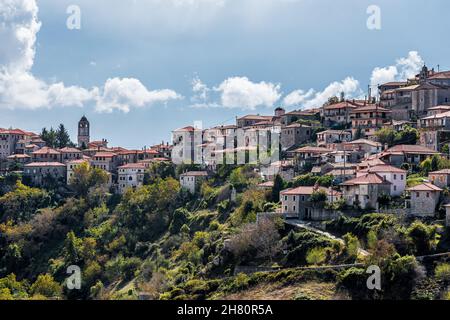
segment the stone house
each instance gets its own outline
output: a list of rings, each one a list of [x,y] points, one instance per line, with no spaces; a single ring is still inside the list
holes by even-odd
[[[35,162],[24,165],[24,176],[29,178],[33,185],[37,186],[41,186],[50,180],[54,180],[60,182],[65,182],[66,178],[66,165],[59,162]]]
[[[322,156],[330,153],[334,150],[320,147],[307,146],[295,150],[291,152],[294,156],[294,165],[297,167],[301,167],[305,165],[305,164],[309,164],[314,165],[322,163]]]
[[[208,177],[208,173],[205,171],[190,171],[192,172],[187,172],[180,175],[180,183],[182,188],[186,189],[193,194],[197,191],[202,182]]]
[[[18,141],[29,140],[34,134],[18,129],[4,129],[0,128],[0,159],[5,159],[11,155],[15,153]]]
[[[363,209],[378,209],[379,207],[378,201],[380,196],[385,195],[389,195],[391,191],[391,183],[376,173],[368,173],[366,174],[347,181],[341,184],[343,195],[348,206],[357,206]]]
[[[355,109],[351,111],[352,132],[352,136],[356,137],[359,130],[363,136],[368,138],[374,136],[377,131],[385,125],[385,123],[390,122],[390,118],[391,110],[382,107],[377,105],[369,104],[371,105],[362,106]]]
[[[15,154],[8,157],[7,156],[7,160],[9,164],[16,164],[23,165],[31,162],[31,157],[25,154]]]
[[[340,125],[346,125],[351,123],[351,119],[350,115],[353,110],[358,106],[350,101],[344,101],[330,105],[322,107],[321,111],[321,115],[324,120],[324,124],[327,126]]]
[[[276,175],[280,175],[285,181],[290,181],[294,178],[295,174],[294,166],[293,161],[287,160],[283,160],[274,162],[269,165],[264,165],[260,166],[260,173],[262,178],[266,181],[270,181],[275,179]]]
[[[334,144],[338,143],[347,142],[351,141],[352,137],[352,135],[351,131],[343,130],[328,130],[317,133],[317,145],[320,146],[326,146],[330,144]]]
[[[44,147],[36,151],[32,152],[31,156],[33,162],[61,162],[61,152],[52,148],[48,147]]]
[[[432,157],[434,155],[439,154],[439,152],[420,145],[397,145],[383,152],[378,156],[381,160],[394,166],[399,167],[403,164],[406,163],[418,165],[422,162],[428,158]]]
[[[104,170],[111,173],[115,173],[117,169],[119,162],[118,156],[116,153],[108,152],[98,152],[92,157],[91,162],[92,167]]]
[[[383,146],[381,143],[374,141],[366,139],[360,139],[344,143],[344,146],[345,150],[350,151],[356,151],[361,152],[367,155],[377,154],[383,151]]]
[[[399,196],[406,190],[407,171],[388,165],[376,165],[378,166],[371,167],[361,170],[357,173],[357,177],[363,176],[369,173],[375,173],[391,183],[391,187],[390,194],[392,196]]]
[[[303,125],[296,123],[283,127],[281,130],[281,144],[282,150],[287,150],[293,147],[297,147],[310,141],[312,136],[312,128],[309,126]]]
[[[421,217],[427,217],[434,216],[436,211],[437,206],[440,200],[440,195],[443,190],[433,184],[429,183],[425,183],[420,185],[409,188],[407,190],[410,194],[409,207],[410,205],[410,215]]]
[[[61,156],[60,160],[62,163],[66,163],[70,161],[83,159],[83,154],[81,150],[75,148],[65,147],[66,148],[59,149],[60,155]]]
[[[342,196],[342,194],[338,192],[331,189],[322,188],[321,187],[302,186],[300,187],[284,190],[280,192],[280,197],[282,205],[281,209],[283,215],[287,218],[294,218],[304,220],[311,220],[313,217],[313,213],[315,208],[315,204],[311,202],[311,196],[316,192],[321,191],[325,191],[327,195],[327,201],[331,203],[339,200]]]
[[[442,170],[437,171],[433,172],[430,172],[428,176],[429,181],[435,185],[441,188],[446,188],[450,186],[450,169],[444,169]]]

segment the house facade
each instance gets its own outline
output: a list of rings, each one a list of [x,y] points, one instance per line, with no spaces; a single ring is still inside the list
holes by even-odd
[[[208,177],[208,173],[205,171],[190,171],[192,172],[187,172],[180,175],[180,181],[181,187],[187,190],[191,193],[194,194],[198,189],[198,188],[204,180]]]
[[[144,181],[144,177],[146,168],[144,164],[140,163],[131,163],[118,167],[118,190],[120,194],[123,194],[126,190],[130,188],[134,189],[143,185]]]
[[[376,173],[369,173],[364,175],[363,175],[347,181],[341,184],[343,196],[348,206],[355,206],[364,209],[379,209],[379,197],[383,195],[389,195],[391,191],[391,183]]]
[[[425,183],[406,189],[410,194],[410,215],[414,216],[423,217],[431,217],[435,216],[437,206],[440,200],[440,195],[443,190],[433,184],[429,183]]]

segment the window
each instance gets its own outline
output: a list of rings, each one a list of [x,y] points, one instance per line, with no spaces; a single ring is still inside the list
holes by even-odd
[[[285,212],[289,211],[288,210],[288,208],[289,207],[285,206]]]
[[[430,193],[428,191],[426,194],[427,199],[428,198],[430,197]]]
[[[293,206],[293,210],[295,213],[296,210],[296,206]]]
[[[416,193],[416,198],[419,198],[420,196],[419,192]]]

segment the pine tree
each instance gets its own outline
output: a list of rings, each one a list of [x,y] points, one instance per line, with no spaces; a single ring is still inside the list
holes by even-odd
[[[63,124],[60,124],[56,132],[56,136],[57,146],[58,148],[62,148],[67,147],[72,145],[69,134],[67,130]]]

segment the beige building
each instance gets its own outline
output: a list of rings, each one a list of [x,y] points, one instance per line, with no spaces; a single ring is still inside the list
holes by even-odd
[[[204,171],[191,171],[180,175],[180,183],[182,188],[186,189],[193,194],[198,190],[198,188],[204,180],[206,180],[208,173]]]
[[[429,183],[425,183],[420,185],[409,188],[407,190],[410,194],[410,214],[414,216],[425,217],[434,216],[436,212],[437,206],[440,200],[440,195],[443,190],[433,184]]]

